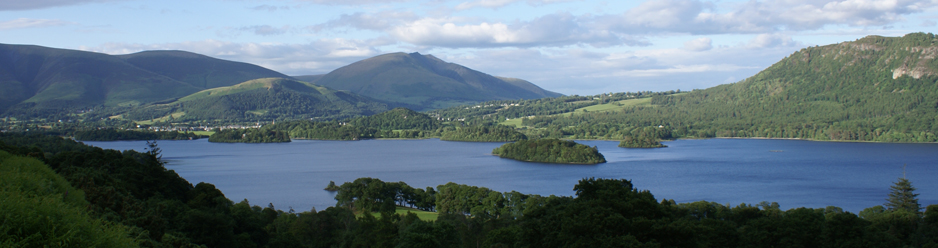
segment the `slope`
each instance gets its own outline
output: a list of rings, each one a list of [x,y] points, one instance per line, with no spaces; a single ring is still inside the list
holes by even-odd
[[[149,71],[138,68],[116,57],[104,54],[72,50],[58,49],[27,45],[12,45],[0,44],[0,112],[10,111],[19,114],[41,113],[45,111],[101,105],[114,106],[129,106],[179,97],[200,90],[195,87]]]
[[[266,120],[319,118],[330,119],[344,118],[372,114],[387,110],[387,105],[368,98],[346,92],[334,90],[304,82],[283,78],[266,78],[248,81],[232,86],[215,88],[197,92],[170,103],[153,105],[133,110],[124,115],[125,118],[136,120],[146,120],[169,116],[179,121],[226,120]]]
[[[116,56],[137,67],[184,82],[201,89],[205,89],[229,86],[254,79],[275,77],[282,78],[290,78],[286,75],[255,65],[246,63],[223,60],[184,51],[145,51],[132,54]]]
[[[524,121],[526,125],[549,126],[556,129],[573,126],[564,130],[565,134],[593,136],[621,137],[628,134],[628,127],[667,126],[675,137],[756,137],[895,142],[935,142],[938,131],[938,40],[934,34],[914,33],[899,37],[869,36],[855,41],[817,47],[809,47],[796,52],[757,74],[743,81],[678,95],[663,95],[652,97],[651,106],[627,107],[616,113],[586,113],[567,118],[536,118]]]
[[[502,79],[455,64],[443,61],[431,55],[422,55],[418,53],[391,53],[363,60],[335,70],[316,80],[317,84],[336,89],[351,91],[355,93],[394,103],[406,104],[410,107],[422,109],[432,109],[491,100],[516,99],[527,99],[560,96],[560,94],[544,90],[523,80],[512,80],[508,82]]]

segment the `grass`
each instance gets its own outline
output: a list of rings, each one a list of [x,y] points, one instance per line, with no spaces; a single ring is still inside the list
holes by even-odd
[[[212,131],[194,131],[191,133],[196,133],[194,134],[201,135],[210,136],[216,132]]]
[[[187,113],[183,112],[176,112],[169,114],[169,115],[154,119],[148,120],[139,121],[135,121],[136,123],[146,125],[150,125],[154,123],[155,122],[163,122],[168,121],[171,117],[175,119],[176,119],[185,115]]]
[[[435,221],[438,217],[438,213],[434,212],[425,211],[401,206],[397,206],[395,213],[402,216],[407,214],[408,212],[412,212],[416,214],[419,219],[426,221]],[[372,213],[376,218],[380,218],[381,214],[376,212]]]
[[[514,118],[516,119],[512,119],[505,121],[504,121],[499,124],[505,125],[517,127],[521,127],[522,125],[522,119],[524,118]]]

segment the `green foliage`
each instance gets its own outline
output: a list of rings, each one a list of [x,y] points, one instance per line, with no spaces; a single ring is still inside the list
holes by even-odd
[[[642,136],[639,137],[627,136],[619,143],[618,147],[631,148],[657,148],[668,147],[665,145],[661,144],[658,140]]]
[[[509,142],[528,139],[524,134],[523,134],[510,127],[499,125],[494,126],[477,126],[456,128],[456,130],[443,132],[441,140],[454,141],[492,142]]]
[[[905,178],[899,178],[895,185],[891,186],[889,196],[886,203],[884,205],[891,211],[901,210],[916,213],[921,213],[922,208],[918,202],[917,196],[920,195],[913,192],[917,189],[912,186],[910,181]]]
[[[522,140],[511,143],[507,143],[493,150],[493,154],[505,158],[509,158],[523,161],[553,163],[584,164],[594,164],[606,162],[603,155],[599,153],[596,147],[591,147],[570,141],[554,139],[538,139],[536,140]]]
[[[234,143],[275,143],[290,142],[291,140],[288,133],[283,131],[262,129],[254,129],[250,128],[244,129],[239,129],[231,128],[217,131],[209,137],[209,142]]]
[[[73,135],[76,140],[87,141],[107,141],[130,140],[192,140],[202,138],[203,136],[193,133],[188,132],[166,131],[147,131],[121,130],[110,128],[105,129],[98,129],[74,132]]]
[[[441,124],[438,120],[431,118],[425,114],[419,113],[409,109],[403,108],[396,108],[375,115],[353,119],[349,121],[349,124],[377,129],[378,130],[434,130],[440,128]]]
[[[85,206],[89,203],[84,200],[84,192],[69,185],[67,181],[37,159],[17,156],[0,150],[0,200],[0,240],[0,246],[7,247],[137,247],[137,241],[131,238],[131,233],[126,227],[94,218],[87,212]]]

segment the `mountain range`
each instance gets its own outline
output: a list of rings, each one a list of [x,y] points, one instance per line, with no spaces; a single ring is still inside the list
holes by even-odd
[[[455,64],[445,62],[429,55],[399,53],[382,55],[351,64],[324,75],[291,77],[256,65],[219,59],[184,51],[147,51],[123,55],[110,55],[92,52],[27,45],[0,44],[0,112],[7,116],[42,117],[94,108],[102,108],[115,115],[124,113],[124,117],[152,116],[156,114],[186,113],[189,118],[223,118],[254,117],[269,113],[264,119],[364,115],[398,106],[420,110],[503,99],[527,99],[560,96],[521,79],[496,77]],[[234,88],[237,94],[198,94],[206,92],[231,92]],[[254,90],[265,87],[271,94],[262,94]],[[281,78],[277,80],[251,81],[266,78]],[[288,106],[284,104],[303,104],[308,106]]]

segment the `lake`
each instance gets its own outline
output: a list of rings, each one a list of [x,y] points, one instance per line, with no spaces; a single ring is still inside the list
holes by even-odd
[[[885,202],[891,185],[906,172],[906,176],[917,189],[922,207],[938,202],[938,144],[907,144],[818,142],[797,140],[741,139],[706,139],[663,142],[669,148],[653,149],[621,149],[615,141],[577,141],[590,146],[596,146],[609,162],[596,165],[563,165],[523,162],[491,156],[490,151],[503,143],[449,142],[436,139],[416,140],[315,141],[307,140],[270,144],[210,143],[203,139],[192,141],[158,141],[167,167],[194,184],[201,182],[212,183],[233,201],[249,200],[252,205],[266,206],[271,202],[277,209],[322,210],[335,204],[334,193],[322,190],[331,180],[339,184],[362,177],[372,177],[387,181],[402,181],[415,188],[435,187],[448,182],[484,187],[503,192],[512,190],[527,194],[571,196],[574,184],[584,177],[631,179],[636,188],[649,190],[658,199],[673,199],[678,202],[709,201],[736,206],[741,203],[778,202],[783,209],[802,207],[819,208],[833,205],[854,213]],[[90,145],[111,149],[144,151],[144,141],[118,141],[114,142],[84,142]]]

